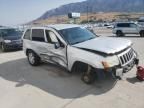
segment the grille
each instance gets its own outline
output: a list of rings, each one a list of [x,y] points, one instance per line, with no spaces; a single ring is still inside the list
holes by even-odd
[[[127,64],[133,59],[134,55],[134,51],[131,49],[127,51],[121,55],[119,57],[120,62],[122,66]]]
[[[21,43],[21,40],[12,40],[12,43]]]

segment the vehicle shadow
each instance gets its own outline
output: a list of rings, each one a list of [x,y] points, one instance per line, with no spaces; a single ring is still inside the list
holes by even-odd
[[[143,82],[139,80],[135,77],[131,78],[127,78],[127,81],[133,84],[134,84],[138,82]]]
[[[0,77],[6,80],[11,81],[16,83],[15,86],[16,87],[22,87],[25,85],[29,86],[33,86],[45,91],[46,92],[61,98],[68,99],[77,98],[89,95],[91,94],[96,95],[100,95],[107,92],[113,88],[117,82],[118,81],[110,77],[105,78],[107,79],[101,80],[97,80],[95,84],[91,85],[87,85],[83,83],[80,79],[80,73],[76,73],[72,74],[67,73],[64,69],[54,65],[50,64],[42,64],[41,66],[35,67],[30,66],[25,58],[23,59],[21,59],[0,64]]]

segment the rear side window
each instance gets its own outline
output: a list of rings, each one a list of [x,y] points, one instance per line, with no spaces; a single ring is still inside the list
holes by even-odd
[[[25,32],[24,39],[26,39],[30,40],[31,30],[29,29]]]
[[[45,42],[44,31],[43,29],[33,29],[32,32],[32,40],[34,41]]]
[[[130,24],[128,23],[121,23],[117,24],[117,27],[130,27]]]

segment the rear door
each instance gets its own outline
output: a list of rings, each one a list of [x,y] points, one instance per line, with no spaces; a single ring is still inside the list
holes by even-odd
[[[130,34],[137,34],[138,32],[136,24],[132,23],[123,23],[123,33]]]
[[[40,57],[40,54],[46,52],[45,44],[46,45],[47,44],[46,41],[44,29],[32,29],[32,31],[31,40],[32,40],[30,45],[32,46],[30,46],[33,51],[34,49],[34,53],[35,51]]]
[[[121,28],[123,33],[129,34],[130,30],[131,32],[130,24],[128,23],[123,23],[119,24],[120,27]]]
[[[133,34],[138,34],[138,26],[136,24],[132,23],[130,25],[130,31],[129,32]]]

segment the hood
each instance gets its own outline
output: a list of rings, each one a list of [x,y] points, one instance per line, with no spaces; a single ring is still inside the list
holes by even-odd
[[[100,37],[90,40],[77,44],[73,45],[75,47],[84,49],[91,50],[107,54],[114,54],[123,50],[127,48],[132,45],[132,42],[130,40],[124,39],[115,38],[105,37]]]
[[[21,36],[6,36],[2,38],[5,40],[16,40],[21,39]]]

